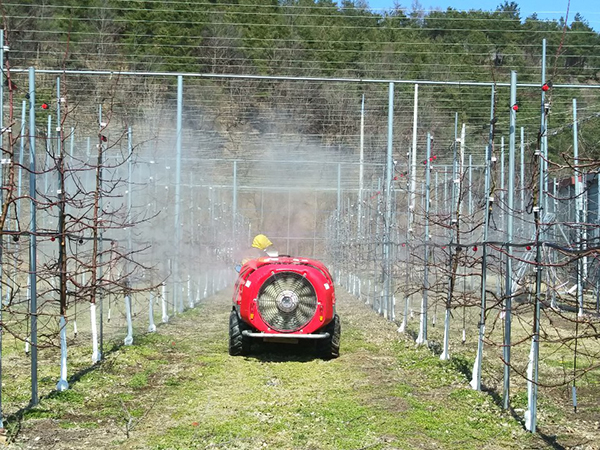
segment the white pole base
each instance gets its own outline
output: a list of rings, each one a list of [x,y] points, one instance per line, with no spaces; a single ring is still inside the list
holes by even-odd
[[[400,333],[404,333],[406,328],[406,322],[407,321],[403,320],[397,330]]]
[[[98,347],[98,339],[97,324],[96,313],[97,305],[94,303],[90,303],[90,317],[92,336],[92,362],[95,364],[101,360],[101,354]]]
[[[69,387],[67,380],[67,350],[66,321],[65,317],[61,315],[59,325],[60,323],[60,338],[61,352],[60,375],[60,379],[56,386],[56,390],[60,392],[67,390]]]
[[[131,301],[131,297],[126,294],[125,299],[126,317],[127,321],[127,325],[128,333],[124,340],[124,345],[128,346],[133,344],[133,328],[132,324]]]

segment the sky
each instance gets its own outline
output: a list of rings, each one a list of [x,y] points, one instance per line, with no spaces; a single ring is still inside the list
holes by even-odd
[[[515,0],[520,8],[521,17],[525,18],[536,12],[538,13],[538,18],[543,19],[557,20],[566,15],[567,7],[570,0]],[[459,10],[479,9],[486,10],[495,10],[499,4],[503,3],[503,0],[419,0],[424,9],[428,10],[439,8],[444,10],[450,7]],[[568,19],[568,23],[571,23],[573,18],[578,11],[594,30],[600,30],[600,9],[599,0],[571,0],[570,5]],[[388,9],[393,7],[395,1],[410,10],[413,0],[367,0],[369,5],[373,9],[381,8]]]

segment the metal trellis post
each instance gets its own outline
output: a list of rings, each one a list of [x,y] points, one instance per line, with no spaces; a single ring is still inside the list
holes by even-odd
[[[525,413],[525,429],[533,433],[536,431],[537,415],[537,404],[539,356],[540,311],[543,269],[542,262],[542,248],[545,235],[542,212],[547,212],[544,208],[545,204],[546,170],[545,136],[547,135],[547,117],[549,110],[545,102],[545,93],[542,89],[541,102],[541,115],[540,138],[539,147],[535,150],[539,165],[538,178],[538,195],[537,204],[533,204],[533,209],[535,224],[535,236],[536,254],[535,258],[536,278],[535,299],[532,342],[527,370],[528,408]],[[545,83],[546,59],[546,41],[544,38],[543,43],[541,80],[543,86]]]
[[[364,134],[365,104],[365,94],[362,95],[361,110],[360,133],[360,148],[359,165],[360,163],[359,172],[359,182],[358,205],[358,216],[357,233],[360,240],[362,230],[361,228],[362,206],[363,200],[364,178]]]
[[[183,298],[178,288],[180,283],[179,264],[179,254],[181,247],[181,221],[180,217],[181,203],[181,170],[182,148],[182,138],[183,92],[183,76],[177,75],[177,108],[176,131],[176,163],[175,210],[175,244],[176,254],[173,260],[173,268],[172,275],[174,279],[173,301],[174,309],[176,304],[180,313],[183,312]]]
[[[492,205],[492,200],[490,191],[491,187],[491,177],[493,145],[494,123],[495,88],[492,86],[491,97],[491,105],[490,122],[489,141],[486,149],[485,172],[485,190],[484,194],[485,200],[484,221],[482,251],[481,286],[481,300],[478,343],[477,352],[473,370],[473,376],[470,384],[473,389],[477,390],[481,390],[481,368],[483,353],[483,341],[485,333],[486,303],[487,259],[487,243],[489,231],[489,221]]]
[[[385,186],[386,195],[384,245],[384,251],[383,255],[384,259],[384,316],[390,319],[393,315],[391,308],[393,307],[391,298],[392,292],[391,256],[390,253],[391,242],[392,198],[391,192],[392,186],[393,158],[393,129],[394,101],[394,83],[389,83],[388,113],[388,126],[387,149],[386,178],[386,188]]]
[[[132,252],[131,214],[132,202],[132,155],[133,151],[132,134],[132,128],[128,126],[127,133],[128,155],[128,169],[127,192],[127,214],[126,218],[127,236],[127,248],[126,253],[131,254]],[[124,345],[133,345],[132,307],[131,302],[131,295],[129,273],[129,264],[125,262],[125,269],[124,271],[128,278],[125,281],[126,289],[124,301],[125,301],[125,307],[127,327],[127,334],[124,340]],[[128,256],[126,260],[130,260]]]
[[[429,272],[429,226],[431,178],[430,174],[431,168],[431,135],[427,132],[425,172],[425,203],[424,207],[425,211],[424,250],[424,265],[423,292],[421,308],[420,330],[416,342],[418,345],[427,344],[428,340],[427,333],[428,308]]]
[[[504,365],[503,408],[508,409],[510,405],[510,375],[511,353],[511,325],[512,303],[512,252],[514,217],[514,191],[515,177],[516,117],[516,111],[510,107],[509,141],[508,184],[507,213],[507,222],[506,226],[507,232],[506,265],[505,283],[504,332],[504,345],[503,349]],[[517,75],[515,71],[511,71],[510,105],[516,105],[516,89]]]
[[[30,155],[30,178],[29,182],[30,194],[30,234],[29,257],[30,303],[30,317],[31,323],[30,327],[31,355],[31,399],[30,404],[35,405],[39,404],[38,387],[38,358],[37,335],[37,250],[36,234],[37,232],[36,223],[36,166],[35,161],[36,157],[35,148],[36,135],[35,110],[35,70],[32,66],[29,70],[29,95],[30,105],[29,112],[30,126],[29,133]]]

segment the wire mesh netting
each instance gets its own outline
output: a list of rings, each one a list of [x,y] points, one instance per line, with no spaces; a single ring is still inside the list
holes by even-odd
[[[432,43],[437,35],[452,33],[445,18],[432,14],[420,29],[382,26],[406,18],[397,12],[383,18],[355,13],[341,31],[358,34],[344,45],[368,41],[357,33],[367,31],[379,37],[359,51],[320,36],[335,15],[320,9],[324,23],[318,26],[300,23],[316,10],[299,14],[294,33],[249,39],[238,30],[250,16],[270,21],[271,30],[287,24],[290,14],[245,7],[233,14],[210,2],[204,12],[190,11],[191,4],[179,1],[145,13],[166,16],[122,21],[117,16],[140,11],[128,2],[114,2],[120,5],[74,7],[83,15],[79,29],[69,28],[74,47],[65,56],[62,32],[19,25],[13,36],[4,110],[3,201],[2,292],[6,355],[39,348],[48,390],[59,376],[57,356],[62,330],[68,330],[69,345],[80,355],[70,370],[83,370],[95,345],[96,312],[99,316],[100,344],[133,337],[228,285],[256,233],[266,233],[280,253],[325,260],[340,284],[445,359],[451,355],[474,369],[465,371],[479,390],[481,376],[491,388],[508,391],[499,374],[508,367],[516,392],[511,402],[526,394],[529,415],[535,386],[597,385],[600,295],[598,255],[600,195],[595,133],[600,115],[597,84],[576,84],[596,77],[597,57],[583,54],[595,45],[568,40],[594,32],[576,30],[564,41],[561,27],[548,32],[554,84],[538,83],[542,63],[536,42],[542,30],[519,30],[519,42],[500,50],[489,42]],[[8,24],[59,20],[62,6],[43,5],[34,16],[22,13],[23,4],[9,3]],[[139,34],[139,26],[172,23],[185,27],[201,23],[203,32],[175,35],[164,29]],[[13,394],[23,379],[7,381],[4,408],[14,412],[24,405],[24,394]],[[514,102],[509,81],[511,62],[522,66]],[[487,38],[513,18],[501,17],[484,25]],[[296,48],[296,37],[306,29],[315,35]],[[46,70],[23,69],[37,59]],[[24,365],[28,356],[20,354],[12,362]],[[593,406],[593,392],[579,403]],[[470,57],[458,65],[452,54]],[[540,350],[542,365],[532,370]],[[275,52],[266,44],[279,43]]]

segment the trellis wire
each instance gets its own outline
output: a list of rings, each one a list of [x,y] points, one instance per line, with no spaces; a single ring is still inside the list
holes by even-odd
[[[387,143],[388,153],[386,153],[386,166],[382,165],[377,168],[382,169],[385,167],[386,181],[384,185],[382,175],[384,171],[380,169],[380,176],[371,179],[372,182],[378,184],[377,188],[366,189],[367,192],[375,196],[377,207],[377,219],[374,226],[375,230],[373,235],[378,237],[368,244],[372,252],[372,260],[374,265],[377,265],[378,260],[382,261],[383,273],[386,281],[384,286],[387,286],[388,280],[392,280],[392,269],[390,269],[395,253],[392,249],[398,245],[391,245],[393,233],[392,214],[392,204],[395,206],[393,199],[393,184],[388,175],[393,173],[393,158],[391,157],[394,146],[393,141],[394,137],[392,128],[393,124],[393,102],[394,84],[402,85],[409,82],[401,80],[391,82],[388,80],[377,80],[325,79],[312,78],[258,77],[251,77],[235,76],[227,77],[220,75],[207,75],[199,77],[220,79],[227,78],[234,80],[243,80],[247,79],[251,80],[290,81],[302,81],[315,82],[319,81],[351,83],[384,83],[388,85],[390,89],[388,92],[390,97],[390,119],[388,122],[388,136]],[[336,233],[336,237],[329,236],[329,244],[338,249],[338,253],[330,253],[331,261],[334,269],[338,269],[336,273],[341,274],[339,267],[342,254],[339,250],[339,241],[342,239],[341,228],[345,213],[349,214],[352,207],[351,205],[344,206],[342,188],[342,165],[337,162],[337,177],[334,179],[338,186],[331,191],[337,190],[337,204],[335,210],[335,220],[330,224],[335,224]],[[238,213],[237,196],[242,188],[238,183],[238,175],[237,160],[232,160],[227,163],[232,165],[230,173],[234,175],[230,181],[232,206],[231,217],[232,228],[234,231],[239,227],[240,221],[236,219]],[[383,295],[374,294],[375,301],[387,317],[391,320],[395,316],[393,307],[394,305],[393,297],[394,289],[391,287],[384,287]],[[414,215],[417,209],[413,201],[409,202],[408,199],[413,199],[417,196],[416,181],[416,157],[411,160],[411,164],[414,171],[410,172],[411,180],[411,184],[415,183],[415,185],[407,191],[407,209],[412,207],[411,216],[412,218],[410,223],[417,225]],[[180,192],[175,194],[175,203],[176,211],[181,207],[181,190],[182,182],[180,177],[181,165],[181,155],[178,153],[176,168],[176,179],[175,184],[176,188]],[[35,134],[32,130],[36,130],[35,115],[35,95],[30,101],[30,149],[34,156],[33,150],[35,147]],[[37,323],[33,318],[37,309],[35,302],[37,295],[35,291],[36,284],[35,277],[31,283],[32,294],[31,292],[31,315],[32,319],[31,326],[31,339],[33,340],[35,336]],[[409,249],[414,250],[418,249],[420,245],[415,235],[415,231],[410,232],[407,225],[406,237],[408,237],[405,257],[406,259],[406,265],[407,269],[409,265]],[[429,246],[437,250],[437,245],[439,241],[434,241],[430,244],[426,242],[429,240],[429,234],[426,230],[425,235],[425,240],[426,244],[423,248],[425,254],[423,262],[425,270],[423,276],[426,281],[428,277],[427,272],[429,269]],[[131,73],[128,75],[158,76],[165,77],[177,77],[178,84],[183,82],[183,78],[188,77],[196,77],[197,75],[191,74],[141,73],[143,74]],[[181,310],[183,298],[180,289],[173,289],[172,295],[173,307]],[[181,142],[182,136],[182,132],[179,123],[183,115],[183,109],[178,100],[177,115],[178,124],[177,127],[177,140]],[[174,244],[178,247],[181,243],[180,229],[178,225],[181,219],[177,212],[175,222],[177,235]],[[35,159],[32,155],[31,164],[31,168],[32,180],[29,185],[34,187],[32,198],[35,198]],[[85,72],[67,71],[72,75],[82,74],[89,75],[110,75],[106,72]],[[484,256],[488,252],[487,248],[490,244],[486,235],[480,243]],[[490,158],[486,160],[486,171],[490,170],[491,157],[492,148],[489,144],[485,155]],[[474,376],[473,379],[477,388],[480,388],[480,380],[481,370],[473,371]],[[413,146],[411,149],[414,155],[416,155],[418,142],[417,133],[413,132]],[[482,338],[485,331],[484,325],[485,317],[484,313],[486,308],[483,302],[482,313],[482,319],[480,327]],[[403,319],[408,320],[408,300],[410,296],[406,296],[406,302],[404,303],[405,311]],[[415,115],[415,125],[417,122],[417,88],[415,84],[415,103],[414,107]],[[482,83],[476,84],[463,83],[462,85],[469,86],[482,86],[489,87],[495,85]],[[35,215],[36,207],[31,207],[30,211],[32,215],[31,225],[35,226]],[[420,84],[433,86],[446,84],[450,85],[453,83],[435,83],[419,82]],[[180,271],[176,270],[176,275],[179,276],[178,284],[187,279],[186,275],[182,278]],[[55,71],[38,71],[50,74],[66,74],[67,72]],[[425,200],[426,217],[429,217],[429,199]],[[430,166],[429,155],[426,158],[426,172],[428,176]],[[424,321],[423,340],[427,340],[426,326],[428,322]],[[29,70],[29,75],[33,86],[35,74],[33,70]],[[349,227],[345,232],[344,237],[352,237],[352,231]],[[420,316],[426,319],[427,311],[426,303]],[[34,241],[36,236],[36,230],[32,228],[30,240]],[[486,221],[489,219],[489,204],[484,213]],[[494,96],[495,89],[503,85],[497,85],[492,92],[492,110],[493,112]],[[485,202],[489,202],[489,188],[486,188]],[[177,98],[183,97],[183,90],[178,88]],[[362,211],[365,210],[363,200],[358,196]],[[36,345],[32,347],[32,364],[34,360],[34,349],[37,354]],[[485,284],[482,288],[482,298],[486,298]],[[176,259],[173,262],[173,267],[177,268],[180,260]],[[379,201],[382,197],[381,192],[381,186],[386,186],[383,190],[384,201]],[[426,185],[425,192],[428,196],[430,187],[428,182]],[[519,87],[538,87],[540,86],[523,84]],[[360,228],[363,229],[363,220],[359,215],[358,219],[361,224]],[[33,396],[34,388],[32,383],[32,404],[37,396]],[[432,144],[428,136],[426,142],[428,148]],[[424,296],[427,291],[427,280],[424,284]],[[102,129],[102,118],[100,115],[99,120],[99,125]],[[356,278],[352,277],[352,285],[356,285]],[[381,215],[385,215],[385,221],[381,222]],[[360,165],[361,172],[365,167],[364,163]],[[36,274],[35,266],[30,272]],[[31,89],[30,95],[35,93],[35,89]],[[32,371],[32,382],[36,375]],[[469,174],[473,166],[470,163],[469,170]],[[479,357],[478,364],[481,364],[481,357]],[[36,246],[32,245],[33,251],[35,251]],[[222,250],[228,252],[233,250],[227,249]],[[377,292],[374,286],[372,293]],[[291,191],[287,191],[288,199]],[[163,291],[162,299],[164,300],[165,296]],[[103,323],[101,318],[100,322],[101,328]],[[364,236],[370,238],[369,233]],[[456,162],[453,159],[453,168]],[[359,190],[362,194],[362,185]],[[346,193],[351,191],[345,188]],[[380,235],[384,241],[379,240]],[[338,281],[344,277],[339,276]],[[412,259],[415,263],[419,260]],[[30,260],[34,261],[37,259],[33,258]],[[555,86],[556,89],[562,86]],[[489,180],[486,175],[486,182]],[[182,144],[177,144],[178,148]],[[379,245],[381,241],[384,245]],[[408,270],[406,276],[409,277]],[[378,284],[373,281],[373,285]],[[246,228],[245,224],[241,227]],[[378,257],[379,253],[383,256]],[[366,102],[370,100],[367,97]],[[451,181],[454,183],[454,177]],[[469,187],[472,188],[472,182]],[[349,252],[345,255],[351,255]],[[364,283],[358,283],[359,286]],[[491,119],[495,116],[492,114]],[[471,240],[472,243],[477,241]],[[487,226],[483,229],[487,230]],[[289,239],[289,231],[287,237]],[[163,321],[165,316],[163,313]],[[352,290],[356,291],[355,287]],[[244,228],[244,235],[246,231]]]

